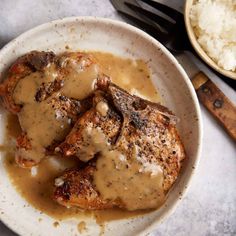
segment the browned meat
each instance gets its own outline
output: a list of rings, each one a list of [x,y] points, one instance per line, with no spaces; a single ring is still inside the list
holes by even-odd
[[[68,118],[71,128],[79,116],[80,115],[91,107],[92,96],[79,100],[70,96],[68,88],[67,91],[67,96],[64,95],[62,89],[65,81],[69,79],[74,80],[73,73],[82,72],[96,63],[90,55],[83,53],[67,53],[57,56],[51,52],[43,52],[33,51],[19,58],[9,69],[7,77],[1,85],[0,83],[0,95],[4,105],[10,112],[21,116],[22,110],[25,106],[25,102],[15,102],[14,93],[19,82],[26,78],[28,80],[32,79],[32,76],[38,76],[38,80],[43,80],[38,82],[37,89],[32,100],[36,101],[35,105],[45,102],[55,114],[56,120],[59,113],[60,117],[57,119]],[[21,167],[29,167],[38,164],[38,161],[31,160],[28,154],[26,159],[25,155],[33,148],[31,139],[33,138],[28,137],[28,130],[23,128],[22,126],[23,132],[17,139],[17,145],[16,160]],[[99,74],[97,81],[94,85],[94,90],[98,87],[105,88],[109,82],[109,78],[104,75]],[[60,139],[56,138],[49,145],[45,147],[45,154],[53,154],[55,148],[63,139],[60,134]],[[65,127],[63,132],[66,134],[69,132],[68,127]],[[29,91],[25,91],[27,94]]]
[[[101,103],[108,104],[106,98],[101,96],[101,93],[97,93],[97,94],[94,98],[94,106],[81,117],[75,124],[69,135],[67,136],[65,140],[57,149],[57,151],[62,153],[64,157],[65,156],[77,156],[83,161],[87,161],[91,159],[99,152],[103,149],[102,143],[104,142],[104,139],[106,139],[108,143],[113,144],[115,143],[118,133],[121,127],[121,117],[114,109],[108,107],[105,115],[100,114],[97,110],[96,106]],[[98,128],[102,131],[102,135],[97,133],[93,133],[93,129]],[[96,143],[94,143],[92,139],[96,135]]]
[[[20,111],[21,107],[20,105],[15,104],[13,97],[13,93],[16,86],[20,79],[21,79],[33,72],[39,70],[41,70],[54,60],[55,56],[53,52],[43,52],[33,51],[17,59],[14,63],[10,68],[8,72],[7,79],[1,84],[0,85],[0,95],[2,99],[3,103],[7,110],[14,114],[18,113]]]
[[[161,166],[163,168],[164,180],[163,186],[165,191],[168,191],[174,182],[176,180],[181,167],[181,162],[185,157],[184,147],[179,137],[176,127],[176,117],[165,107],[158,104],[149,102],[135,96],[130,95],[114,85],[109,87],[109,91],[116,107],[122,114],[124,118],[124,122],[119,139],[119,141],[116,145],[125,152],[127,156],[132,155],[132,152],[130,146],[137,145],[140,149],[140,155],[149,162],[158,162]]]
[[[168,109],[158,104],[152,103],[135,96],[131,96],[126,92],[111,83],[106,92],[106,101],[109,105],[109,113],[101,119],[101,115],[93,108],[79,119],[76,123],[74,128],[63,143],[59,147],[66,156],[76,155],[83,161],[87,161],[97,155],[97,160],[99,160],[102,145],[98,146],[101,148],[92,148],[92,152],[84,158],[83,150],[89,144],[93,146],[93,141],[89,140],[88,144],[85,144],[83,135],[89,127],[96,130],[101,130],[105,141],[110,139],[110,132],[107,132],[108,126],[112,131],[112,141],[108,142],[113,150],[118,150],[125,155],[129,162],[132,158],[135,149],[136,157],[147,163],[157,163],[161,166],[163,173],[163,188],[166,193],[175,181],[181,168],[181,163],[185,156],[184,149],[179,137],[175,126],[176,118]],[[60,204],[68,206],[76,206],[86,209],[90,209],[90,201],[94,202],[94,197],[90,197],[92,193],[96,192],[95,196],[100,200],[101,198],[92,177],[80,182],[81,176],[87,170],[71,170],[61,177],[64,184],[56,188],[54,197]],[[92,209],[103,209],[115,206],[125,208],[126,206],[118,198],[108,204],[106,199],[102,199],[104,204],[100,202],[98,206],[92,205]],[[87,188],[88,185],[89,192],[76,192],[76,189]],[[96,160],[95,167],[90,172],[91,176],[96,170]],[[69,178],[71,173],[74,178]],[[119,176],[122,178],[122,171]]]
[[[30,150],[32,147],[30,141],[27,136],[26,133],[22,132],[22,134],[17,137],[17,147],[18,151],[19,149]],[[32,160],[28,159],[26,159],[22,156],[17,153],[15,156],[15,159],[18,164],[22,167],[27,168],[29,168],[37,164]]]
[[[91,104],[92,98],[88,98],[81,101],[74,100],[64,96],[60,96],[58,97],[53,97],[53,98],[49,100],[49,105],[50,103],[51,107],[55,112],[56,113],[61,115],[59,116],[66,117],[70,122],[70,127],[72,128],[77,119],[79,115],[83,113],[91,107]],[[16,162],[22,167],[27,168],[29,168],[39,163],[31,159],[27,158],[25,158],[22,154],[21,150],[28,151],[32,149],[32,146],[30,141],[25,132],[23,132],[17,139],[17,146],[18,152],[17,150],[15,154],[16,158]],[[57,145],[63,141],[63,138],[58,140],[56,138],[46,149],[45,155],[52,155],[55,153],[55,149]],[[69,129],[67,133],[70,131]]]
[[[77,206],[84,209],[95,210],[112,208],[117,205],[122,205],[117,199],[117,202],[106,200],[102,199],[98,192],[96,190],[94,185],[92,184],[93,180],[93,175],[95,170],[94,166],[89,165],[85,168],[81,170],[70,170],[65,172],[62,177],[55,180],[58,182],[58,186],[55,191],[54,196],[57,202],[63,205],[68,207],[73,206]]]

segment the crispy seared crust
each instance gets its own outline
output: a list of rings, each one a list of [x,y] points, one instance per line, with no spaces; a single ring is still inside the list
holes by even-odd
[[[7,79],[1,84],[0,85],[0,95],[2,99],[3,103],[3,104],[7,110],[14,114],[16,114],[20,111],[21,107],[20,105],[15,104],[13,97],[13,92],[16,86],[20,79],[21,79],[33,72],[37,70],[41,70],[49,63],[53,61],[55,56],[53,52],[41,52],[33,51],[17,59],[15,63],[11,66],[8,72]]]
[[[30,141],[27,136],[26,133],[22,132],[17,138],[17,147],[18,151],[20,149],[30,150],[32,148],[31,145]],[[36,165],[38,163],[36,163],[32,160],[28,160],[21,156],[17,151],[15,154],[15,159],[19,166],[23,167],[24,168],[29,168]]]
[[[72,206],[76,206],[84,209],[95,210],[113,208],[113,207],[121,204],[117,201],[110,202],[101,198],[99,194],[96,190],[93,184],[93,174],[96,168],[90,165],[85,168],[86,169],[78,170],[76,169],[67,171],[59,178],[63,180],[64,184],[56,188],[54,195],[54,199],[59,203],[63,205],[68,207]]]
[[[91,128],[100,128],[105,137],[108,143],[112,144],[116,141],[117,135],[121,127],[122,118],[114,109],[111,104],[106,116],[102,116],[96,109],[96,105],[101,101],[103,101],[108,104],[108,101],[103,96],[102,98],[101,93],[94,96],[94,106],[88,111],[79,119],[78,119],[70,133],[62,144],[60,144],[57,150],[62,153],[63,156],[77,156],[83,161],[87,161],[93,158],[97,152],[95,150],[91,150],[90,153],[84,153],[85,149],[92,148],[89,140],[84,139],[83,134],[86,129]],[[85,159],[82,158],[86,155]]]
[[[127,159],[132,158],[133,152],[135,148],[138,156],[150,163],[157,163],[162,167],[164,177],[163,186],[165,193],[169,190],[175,181],[179,173],[181,167],[181,163],[185,156],[184,148],[179,138],[177,130],[175,126],[176,117],[166,108],[158,104],[152,103],[135,96],[132,96],[112,83],[108,88],[105,95],[113,111],[113,115],[116,114],[114,118],[122,113],[122,124],[119,122],[115,123],[111,118],[112,123],[109,124],[108,116],[101,120],[98,112],[95,112],[93,108],[80,118],[71,132],[61,146],[64,154],[68,156],[73,155],[77,155],[82,161],[80,150],[84,144],[81,138],[81,134],[88,124],[93,122],[93,127],[101,127],[107,139],[110,132],[106,132],[104,128],[108,124],[112,126],[112,130],[116,130],[116,137],[112,143],[114,147],[126,155]],[[66,199],[59,195],[63,192],[57,190],[63,187],[56,188],[54,197],[57,202],[63,205],[72,206],[79,206],[80,208],[89,209],[88,200],[91,192],[96,192],[95,196],[100,196],[94,185],[92,176],[86,180],[80,181],[81,177],[85,170],[73,170],[66,172],[66,177],[62,176],[66,186],[69,181],[69,185],[73,187],[73,198],[70,193]],[[91,205],[92,209],[105,209],[109,207],[117,206],[121,208],[126,208],[117,198],[112,204],[107,205],[106,201],[99,202],[99,206]],[[76,193],[76,188],[88,188],[90,191]],[[95,168],[89,173],[92,175]],[[64,196],[67,191],[64,187]],[[76,202],[78,197],[79,204]],[[73,174],[73,178],[69,177]],[[100,153],[93,153],[94,155]]]
[[[108,87],[108,93],[110,93],[117,109],[121,112],[124,117],[123,129],[122,130],[118,141],[116,145],[128,155],[132,155],[132,145],[137,145],[140,149],[139,155],[143,156],[149,162],[158,162],[161,166],[163,170],[164,180],[163,187],[166,192],[170,189],[177,177],[181,167],[181,162],[185,157],[185,153],[183,145],[180,139],[175,125],[177,118],[165,107],[158,104],[147,101],[136,96],[132,96],[114,84]]]

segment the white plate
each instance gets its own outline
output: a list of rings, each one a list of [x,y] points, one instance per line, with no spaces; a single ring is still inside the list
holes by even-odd
[[[124,23],[107,19],[88,17],[79,17],[75,18],[68,18],[48,23],[35,28],[23,34],[4,47],[0,52],[0,74],[2,74],[17,57],[32,50],[52,50],[56,53],[65,51],[66,44],[73,50],[96,50],[110,52],[117,55],[132,58],[141,58],[146,61],[152,72],[153,83],[158,90],[162,98],[164,104],[172,110],[181,120],[178,126],[180,134],[185,146],[188,159],[176,183],[172,189],[165,204],[159,209],[146,215],[130,219],[119,220],[110,222],[106,224],[105,235],[130,235],[145,234],[151,231],[170,214],[183,196],[189,184],[199,159],[199,155],[201,148],[202,126],[199,105],[192,84],[183,69],[173,56],[158,42],[142,31],[136,28]],[[17,192],[11,184],[3,165],[3,156],[1,156],[0,165],[0,214],[1,220],[13,230],[21,235],[45,235],[49,236],[60,235],[80,235],[77,228],[78,220],[70,219],[60,222],[60,226],[56,227],[53,226],[54,219],[44,214],[42,214],[31,206],[23,207],[26,202]],[[87,229],[84,235],[99,235],[100,229],[93,218],[86,221]],[[0,125],[2,131],[4,127],[4,119],[0,118]],[[43,220],[38,222],[38,217]]]

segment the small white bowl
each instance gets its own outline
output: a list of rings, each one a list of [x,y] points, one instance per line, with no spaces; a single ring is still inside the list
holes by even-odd
[[[146,61],[152,72],[152,79],[154,84],[162,98],[163,104],[170,108],[180,119],[178,127],[182,139],[185,146],[188,158],[176,183],[171,190],[165,203],[161,208],[148,214],[131,219],[126,219],[108,222],[105,228],[105,235],[132,235],[145,234],[151,231],[171,213],[186,192],[198,162],[202,139],[202,125],[199,104],[193,87],[188,77],[183,69],[177,61],[166,48],[149,35],[138,29],[125,23],[112,20],[92,17],[74,17],[51,22],[37,27],[23,34],[4,47],[0,52],[0,74],[2,74],[17,57],[32,50],[51,50],[57,53],[67,50],[65,48],[66,44],[73,50],[96,50],[110,52],[120,56],[132,58],[140,58]],[[60,226],[56,228],[53,225],[54,219],[44,214],[42,214],[31,206],[19,195],[10,181],[3,164],[4,155],[0,160],[0,210],[5,214],[0,215],[2,221],[18,234],[26,236],[31,235],[58,235],[79,235],[77,227],[79,220],[70,219],[60,222]],[[100,231],[99,227],[92,218],[86,221],[87,228],[86,235],[98,235]],[[5,125],[4,119],[0,119],[0,127],[3,129]],[[1,139],[5,133],[1,131]],[[38,218],[43,219],[38,223]]]
[[[184,15],[185,20],[185,24],[187,31],[187,33],[191,43],[195,50],[202,59],[211,67],[223,75],[232,79],[235,79],[236,81],[236,72],[225,70],[217,65],[217,63],[211,59],[208,55],[202,48],[198,42],[192,26],[190,20],[190,16],[189,18],[191,8],[194,2],[194,0],[186,0],[185,4]]]

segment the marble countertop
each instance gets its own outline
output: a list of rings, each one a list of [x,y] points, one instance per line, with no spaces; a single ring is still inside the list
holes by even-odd
[[[182,236],[189,235],[193,236],[204,235],[210,236],[217,235],[236,235],[236,145],[205,109],[201,107],[202,112],[204,129],[202,154],[199,167],[193,180],[191,187],[186,196],[179,205],[174,213],[162,224],[158,226],[152,235],[169,235]],[[35,1],[27,0],[1,0],[0,17],[0,48],[12,39],[27,30],[42,23],[69,16],[89,15],[106,17],[119,20],[123,20],[116,12],[108,0],[40,0]],[[236,104],[236,93],[216,76],[208,71],[200,62],[192,58],[197,65],[210,76],[210,77],[225,93]],[[158,0],[181,11],[183,8],[184,0]],[[14,236],[16,235],[0,222],[0,236]],[[188,71],[192,69],[183,61],[183,65]],[[191,57],[191,55],[184,56],[186,62],[186,57]]]

